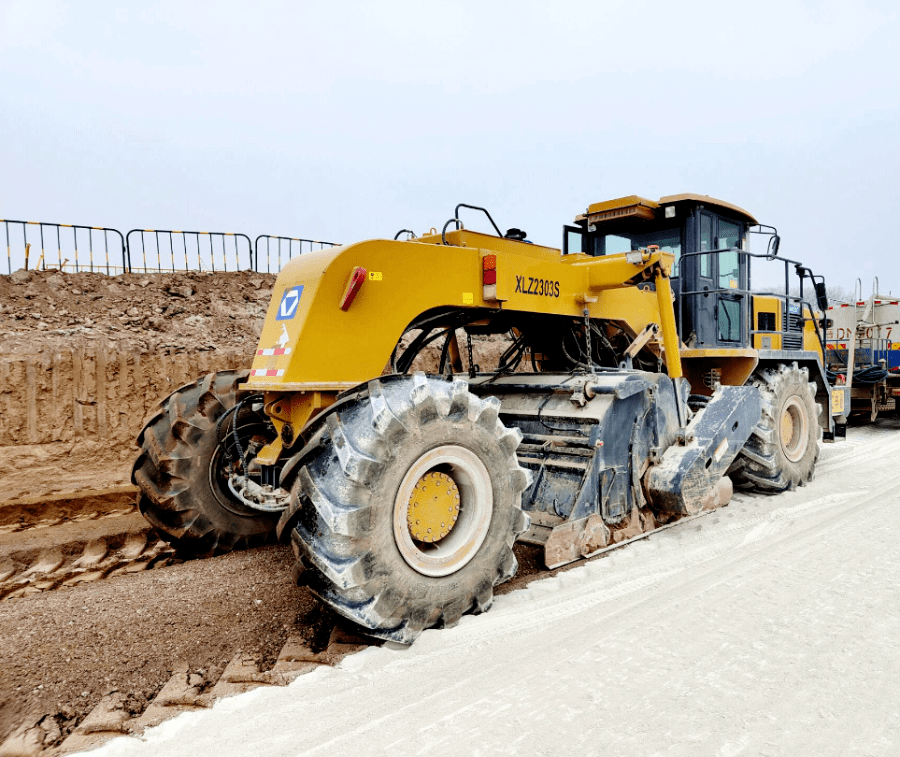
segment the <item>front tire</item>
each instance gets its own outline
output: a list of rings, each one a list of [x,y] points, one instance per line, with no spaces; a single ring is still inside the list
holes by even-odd
[[[762,412],[760,420],[729,472],[737,485],[766,492],[779,492],[805,485],[813,479],[822,433],[818,420],[818,409],[815,399],[815,384],[809,382],[808,370],[795,364],[780,364],[757,371],[749,384],[756,386],[761,396]]]
[[[139,506],[144,517],[180,552],[194,556],[210,556],[259,545],[273,540],[278,513],[270,514],[249,508],[237,499],[227,485],[228,472],[237,456],[231,448],[231,415],[227,424],[220,424],[224,416],[236,406],[236,387],[247,379],[249,370],[212,373],[181,388],[160,403],[158,411],[141,432],[137,440],[141,452],[133,468],[132,481],[140,487]],[[238,421],[239,437],[245,441],[267,434],[265,416],[242,408]]]
[[[420,374],[409,378],[371,381],[367,397],[330,416],[317,455],[300,470],[291,495],[299,499],[299,518],[291,535],[299,558],[306,569],[306,583],[321,600],[377,638],[411,644],[425,628],[454,625],[464,612],[485,612],[492,604],[494,586],[512,578],[517,568],[512,543],[528,528],[528,519],[521,509],[521,494],[529,483],[529,475],[518,463],[515,451],[522,437],[518,429],[507,429],[498,418],[499,401],[472,396],[466,383],[432,379]]]

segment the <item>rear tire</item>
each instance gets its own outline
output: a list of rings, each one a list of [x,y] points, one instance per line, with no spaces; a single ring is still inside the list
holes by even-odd
[[[236,386],[246,380],[249,372],[245,370],[213,373],[181,388],[160,403],[157,413],[143,429],[137,440],[141,451],[132,471],[132,481],[140,487],[139,507],[146,519],[162,533],[164,538],[183,554],[209,556],[258,545],[273,540],[278,513],[269,514],[247,508],[232,494],[227,485],[227,457],[224,449],[231,439],[225,430],[225,442],[220,441],[219,420],[236,405]],[[239,435],[245,439],[266,430],[264,415],[242,411],[239,418]]]
[[[420,374],[410,378],[369,382],[367,398],[329,416],[318,454],[300,470],[291,495],[299,500],[299,517],[292,534],[295,550],[305,568],[305,582],[322,601],[378,638],[409,644],[427,627],[454,625],[464,612],[485,612],[492,604],[494,586],[510,579],[518,568],[511,546],[530,523],[521,508],[521,494],[529,483],[529,473],[518,465],[515,451],[522,437],[518,429],[507,429],[498,418],[499,402],[493,398],[482,400],[471,394],[466,383],[430,379]]]
[[[818,421],[819,410],[815,400],[815,384],[809,382],[808,370],[793,363],[764,368],[756,373],[749,383],[760,390],[762,404],[761,418],[744,447],[738,455],[729,472],[736,485],[745,488],[753,488],[766,492],[779,492],[805,485],[813,479],[823,432]]]

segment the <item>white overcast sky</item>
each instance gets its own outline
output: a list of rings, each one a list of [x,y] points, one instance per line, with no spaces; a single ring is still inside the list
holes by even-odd
[[[876,274],[884,291],[900,292],[900,203],[897,190],[900,142],[900,2],[562,2],[358,2],[127,3],[0,0],[0,218],[113,226],[269,233],[346,242],[443,225],[459,201],[488,206],[501,227],[524,227],[535,242],[559,246],[560,227],[593,202],[634,193],[652,198],[687,191],[713,195],[744,207],[782,232],[782,256],[799,259],[849,290],[859,275],[867,293]]]

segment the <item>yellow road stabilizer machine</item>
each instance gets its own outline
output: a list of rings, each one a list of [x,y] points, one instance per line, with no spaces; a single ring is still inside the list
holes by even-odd
[[[286,265],[277,280],[251,371],[210,374],[165,398],[138,438],[141,451],[133,470],[143,514],[170,542],[186,553],[207,555],[290,537],[298,560],[296,574],[323,602],[376,637],[410,644],[425,628],[453,625],[463,613],[488,610],[495,586],[516,574],[515,540],[543,546],[546,566],[556,567],[636,538],[657,527],[728,503],[733,484],[777,493],[812,479],[821,441],[841,434],[832,417],[843,413],[844,391],[829,386],[823,363],[825,284],[799,263],[778,258],[778,235],[733,204],[684,193],[655,201],[632,196],[592,205],[563,230],[562,250],[531,244],[519,228],[502,233],[485,209],[461,204],[440,232],[356,243],[303,255]],[[751,293],[750,262],[784,265],[784,293]],[[472,342],[507,334],[508,347],[494,366],[475,366]],[[497,234],[468,231],[459,218],[461,209],[483,213]],[[410,371],[418,355],[430,349],[439,357],[433,374]],[[750,253],[747,241],[752,232],[770,235],[765,254]],[[791,276],[800,278],[800,297],[788,295]]]

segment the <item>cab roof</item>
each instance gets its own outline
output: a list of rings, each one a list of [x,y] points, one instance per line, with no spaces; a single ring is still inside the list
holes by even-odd
[[[575,223],[583,224],[587,222],[594,224],[627,219],[637,219],[650,221],[664,217],[664,208],[671,206],[679,207],[702,205],[723,211],[730,216],[734,216],[752,225],[757,225],[757,221],[750,213],[736,205],[705,195],[693,193],[683,193],[663,197],[658,200],[652,200],[635,195],[627,196],[590,205],[585,213],[576,216]]]

